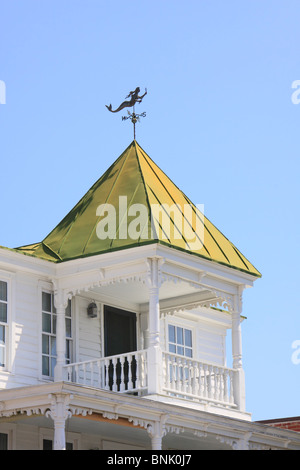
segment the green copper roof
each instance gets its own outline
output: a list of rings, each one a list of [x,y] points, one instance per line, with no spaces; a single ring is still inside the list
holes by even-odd
[[[121,155],[66,216],[42,242],[16,249],[24,253],[54,262],[60,262],[151,243],[159,243],[176,248],[260,277],[259,272],[219,230],[204,216],[199,213],[198,209],[178,188],[147,155],[137,142],[133,141]],[[152,208],[172,207],[174,211],[169,220],[171,226],[165,231],[164,220],[160,214],[152,210]],[[188,227],[189,224],[193,226],[193,231],[197,234],[196,243],[182,231],[182,227]],[[115,230],[113,236],[104,236],[109,227]],[[108,212],[99,212],[99,205],[108,204],[106,208]],[[192,213],[184,211],[188,205],[191,209]],[[145,209],[146,211],[135,211],[138,209]],[[115,218],[108,218],[108,213]],[[112,207],[115,212],[109,212]],[[153,218],[151,223],[151,209]]]

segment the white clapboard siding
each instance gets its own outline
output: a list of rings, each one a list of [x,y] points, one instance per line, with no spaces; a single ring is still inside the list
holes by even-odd
[[[216,325],[209,325],[208,323],[200,322],[197,328],[197,358],[203,361],[223,365],[226,363],[226,354],[225,345],[226,329],[224,328],[216,327]]]
[[[41,310],[39,309],[38,282],[38,278],[29,274],[16,273],[13,282],[9,283],[9,289],[12,295],[9,298],[9,306],[8,328],[6,340],[8,345],[7,352],[7,369],[0,371],[0,388],[8,388],[33,384],[38,383],[39,373],[39,361],[40,357],[39,350],[39,334],[40,320],[39,315]]]
[[[101,316],[100,311],[101,307],[98,303],[98,308],[99,312],[97,318],[88,318],[87,313],[87,308],[91,300],[79,297],[75,297],[77,317],[76,320],[78,323],[77,333],[78,341],[77,356],[76,361],[84,361],[92,359],[96,359],[101,357]]]

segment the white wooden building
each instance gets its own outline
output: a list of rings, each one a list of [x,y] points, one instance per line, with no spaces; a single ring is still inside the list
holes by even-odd
[[[156,165],[134,140],[116,161],[51,233],[41,243],[13,249],[0,247],[0,449],[59,449],[144,450],[176,449],[180,450],[215,449],[300,449],[300,434],[254,422],[246,405],[241,339],[243,289],[251,287],[260,274],[229,240],[205,217]],[[162,221],[165,213],[150,211],[155,205],[157,209],[172,207],[172,216]],[[190,222],[190,236],[181,228]]]

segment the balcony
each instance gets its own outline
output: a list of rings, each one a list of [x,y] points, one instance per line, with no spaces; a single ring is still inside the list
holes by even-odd
[[[104,390],[108,390],[123,393],[136,393],[141,394],[147,390],[147,381],[148,377],[147,370],[147,350],[128,353],[97,359],[69,364],[64,366],[67,381]]]
[[[64,365],[64,376],[66,381],[113,392],[133,394],[140,396],[152,395],[150,387],[151,374],[156,373],[155,381],[158,385],[157,393],[162,396],[171,397],[193,403],[212,404],[222,408],[233,409],[239,408],[235,402],[234,378],[238,371],[233,369],[203,362],[168,352],[161,352],[161,361],[162,367],[158,367],[151,372],[151,366],[149,350],[142,350],[133,352],[81,362]]]

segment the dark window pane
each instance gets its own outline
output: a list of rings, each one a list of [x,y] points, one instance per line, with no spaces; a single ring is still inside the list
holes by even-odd
[[[47,335],[42,335],[42,353],[45,354],[49,354],[49,336]]]
[[[4,433],[0,433],[0,450],[8,450],[8,435]]]
[[[68,303],[68,304],[65,310],[65,315],[69,317],[71,317],[71,301],[69,298]]]
[[[5,301],[7,301],[7,283],[3,281],[0,281],[0,300]]]
[[[5,303],[0,302],[0,322],[2,322],[6,323],[7,321],[7,304]]]
[[[42,315],[42,331],[44,332],[51,333],[51,314],[48,314],[43,312]]]
[[[49,363],[49,357],[45,356],[42,356],[42,373],[43,375],[50,376]]]
[[[70,360],[72,355],[72,342],[68,340],[66,340],[66,358]]]
[[[42,310],[44,311],[51,312],[51,294],[43,292],[42,295]]]
[[[47,439],[43,439],[43,450],[52,450],[52,440]]]
[[[71,336],[71,319],[68,319],[67,317],[66,322],[66,337],[71,338],[72,334]]]

